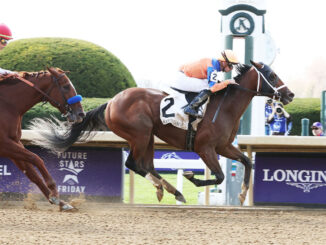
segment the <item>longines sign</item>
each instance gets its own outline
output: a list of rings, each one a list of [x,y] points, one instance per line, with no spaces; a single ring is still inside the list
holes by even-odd
[[[319,154],[309,153],[301,154],[261,153],[257,153],[256,157],[255,172],[254,197],[254,202],[258,204],[263,203],[316,204],[326,204],[326,154]]]

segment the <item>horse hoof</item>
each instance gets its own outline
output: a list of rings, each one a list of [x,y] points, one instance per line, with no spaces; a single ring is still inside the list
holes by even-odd
[[[58,197],[52,196],[48,199],[51,204],[60,205],[60,201]]]
[[[157,188],[156,195],[157,193],[157,198],[159,202],[162,200],[164,193],[163,192],[163,188],[161,189],[162,188],[158,189]]]
[[[240,204],[242,207],[245,200],[245,196],[244,196],[241,194],[238,195],[238,196],[240,203]]]
[[[183,173],[184,174],[182,175],[188,179],[190,179],[194,177],[194,173],[191,171],[186,171]]]
[[[186,201],[183,195],[182,194],[180,195],[175,196],[175,198],[176,200],[181,202],[186,203]]]
[[[60,211],[65,212],[71,211],[69,212],[73,211],[77,211],[78,209],[67,203],[66,203],[61,206],[60,207]]]

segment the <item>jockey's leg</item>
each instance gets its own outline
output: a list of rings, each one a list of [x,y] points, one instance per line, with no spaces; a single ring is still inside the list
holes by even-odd
[[[187,105],[184,109],[184,113],[191,116],[196,117],[202,118],[204,116],[201,114],[199,114],[198,109],[202,102],[203,102],[213,93],[208,89],[204,89],[206,90],[203,90],[191,101],[189,105]]]
[[[219,153],[225,157],[234,160],[241,162],[244,166],[245,168],[244,179],[242,185],[242,190],[240,194],[239,195],[239,199],[242,206],[244,202],[249,188],[249,184],[252,168],[252,164],[249,158],[246,156],[238,149],[231,144],[230,144],[222,150],[219,150]]]

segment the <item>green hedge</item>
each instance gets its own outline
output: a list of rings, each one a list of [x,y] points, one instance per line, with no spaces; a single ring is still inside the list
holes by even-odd
[[[308,118],[311,126],[312,123],[320,120],[321,103],[319,98],[295,98],[292,103],[289,104],[284,107],[287,112],[291,115],[293,123],[293,127],[291,131],[290,135],[301,135],[301,119],[306,118]],[[310,128],[309,132],[312,136]]]
[[[58,67],[66,71],[71,71],[68,75],[70,79],[73,83],[78,93],[86,97],[96,97],[105,98],[112,97],[119,92],[127,88],[136,86],[134,79],[126,67],[122,64],[120,60],[104,48],[89,42],[80,40],[65,38],[33,38],[29,39],[23,39],[10,42],[8,46],[0,52],[0,67],[6,69],[16,71],[27,71],[31,72],[43,70],[48,66]]]
[[[320,121],[320,99],[316,98],[296,98],[293,102],[286,106],[285,105],[285,110],[291,115],[293,122],[293,127],[290,135],[301,135],[301,119],[306,118],[310,119],[310,125],[316,121]],[[63,120],[60,115],[59,111],[55,108],[48,104],[41,106],[41,104],[38,104],[35,106],[24,115],[22,124],[25,129],[28,121],[35,117],[47,117],[51,114],[57,117],[58,119]],[[83,107],[86,112],[92,109],[97,107],[102,104],[106,103],[109,99],[99,98],[84,98],[82,102]],[[309,131],[311,135],[311,130],[309,130]]]

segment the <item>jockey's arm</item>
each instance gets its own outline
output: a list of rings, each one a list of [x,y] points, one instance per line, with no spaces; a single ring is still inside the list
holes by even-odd
[[[212,93],[219,91],[223,89],[229,85],[230,84],[234,84],[238,85],[235,81],[234,79],[229,79],[231,80],[226,80],[219,83],[215,83],[210,89]]]

